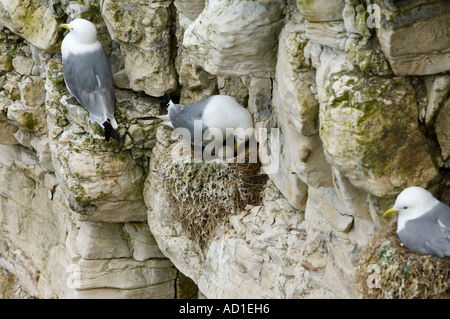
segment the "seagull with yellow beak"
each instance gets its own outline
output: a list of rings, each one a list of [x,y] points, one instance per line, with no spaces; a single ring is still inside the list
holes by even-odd
[[[64,38],[61,46],[64,80],[69,91],[78,101],[83,107],[87,109],[90,115],[89,121],[98,123],[104,128],[106,142],[112,137],[120,142],[120,136],[115,130],[118,126],[114,116],[115,99],[113,79],[106,55],[102,46],[97,39],[97,34],[96,27],[90,22],[84,19],[75,19],[69,24],[62,24],[61,27],[70,31]]]
[[[419,253],[441,257],[450,256],[450,207],[437,200],[431,193],[424,189],[419,187],[413,186],[403,190],[398,196],[393,207],[384,213],[384,217],[398,213],[397,230],[397,234],[404,245],[410,250]]]

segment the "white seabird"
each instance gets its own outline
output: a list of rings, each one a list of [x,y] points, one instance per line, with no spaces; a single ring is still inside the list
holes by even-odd
[[[120,136],[115,130],[118,126],[114,116],[114,110],[115,100],[113,79],[106,55],[102,46],[97,39],[97,32],[95,26],[90,22],[84,19],[75,19],[69,24],[62,24],[61,27],[70,31],[63,40],[61,47],[63,66],[64,80],[69,91],[78,101],[81,105],[87,109],[90,115],[89,121],[98,123],[104,128],[106,142],[112,137],[120,142]]]
[[[175,104],[170,100],[167,115],[147,117],[140,117],[144,120],[159,119],[164,120],[163,124],[176,129],[186,129],[189,134],[192,145],[204,145],[210,141],[211,133],[215,138],[221,134],[223,142],[231,136],[235,137],[235,151],[253,135],[253,118],[249,111],[238,103],[232,96],[226,95],[213,95],[197,103],[187,105]],[[197,140],[199,133],[201,133],[201,140]],[[198,126],[199,132],[195,132]],[[215,132],[211,129],[219,130]],[[196,128],[196,120],[198,125]],[[207,129],[210,131],[208,135]]]
[[[384,213],[384,217],[388,216],[395,213],[399,213],[397,228],[397,233],[400,239],[405,246],[412,251],[419,253],[441,257],[450,256],[450,208],[438,200],[429,192],[422,188],[414,186],[404,189],[398,196],[393,207]]]

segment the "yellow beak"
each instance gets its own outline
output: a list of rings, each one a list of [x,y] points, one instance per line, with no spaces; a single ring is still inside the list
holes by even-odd
[[[65,29],[70,30],[70,28],[68,24],[61,24],[60,27]]]
[[[400,212],[396,210],[395,210],[392,208],[390,209],[383,214],[383,217],[387,217],[387,216]]]

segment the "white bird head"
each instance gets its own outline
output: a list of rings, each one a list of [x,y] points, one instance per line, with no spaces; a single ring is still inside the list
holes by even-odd
[[[94,44],[97,40],[97,31],[95,25],[89,21],[84,19],[74,19],[71,23],[67,24],[62,24],[61,27],[69,30],[72,36],[78,43],[87,44]]]
[[[401,228],[407,220],[414,219],[419,217],[430,210],[434,206],[440,202],[428,191],[420,187],[414,186],[413,187],[409,187],[403,190],[398,196],[393,207],[384,213],[383,217],[385,217],[395,213],[399,213],[399,227]]]

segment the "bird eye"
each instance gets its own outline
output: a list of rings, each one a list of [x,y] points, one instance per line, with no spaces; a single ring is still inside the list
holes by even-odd
[[[403,209],[408,209],[408,207],[406,206],[404,206]]]

